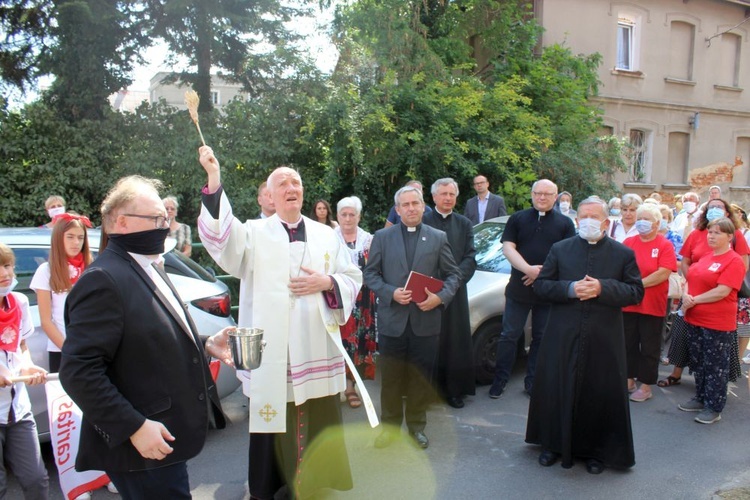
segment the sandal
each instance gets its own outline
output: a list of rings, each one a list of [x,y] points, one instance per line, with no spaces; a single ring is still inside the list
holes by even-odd
[[[673,377],[671,375],[666,378],[668,379],[660,380],[656,383],[658,387],[666,387],[678,385],[681,383],[681,377],[677,378]]]
[[[347,392],[346,390],[345,395],[348,403],[351,408],[358,408],[363,404],[355,389],[355,391]]]

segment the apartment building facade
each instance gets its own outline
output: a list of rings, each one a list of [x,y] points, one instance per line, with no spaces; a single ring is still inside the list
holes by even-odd
[[[184,99],[185,91],[190,89],[191,87],[181,82],[169,83],[163,83],[163,80],[171,74],[164,72],[158,72],[151,78],[149,88],[149,101],[153,103],[159,102],[159,100],[164,99],[168,105],[183,110],[187,109]],[[244,98],[245,95],[240,84],[230,82],[218,75],[211,75],[211,97],[214,107],[220,109],[238,96]]]
[[[606,133],[628,138],[633,147],[629,170],[614,179],[624,192],[648,193],[658,191],[668,195],[696,189],[706,199],[708,186],[719,184],[726,198],[749,205],[750,195],[750,0],[534,0],[534,14],[544,29],[542,45],[563,44],[576,53],[601,53],[603,61],[599,69],[600,89],[593,101],[602,109]]]

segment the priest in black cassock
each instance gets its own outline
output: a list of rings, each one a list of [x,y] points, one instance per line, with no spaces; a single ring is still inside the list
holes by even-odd
[[[475,394],[475,377],[467,291],[466,284],[474,274],[476,266],[472,224],[470,220],[454,211],[459,191],[457,183],[451,178],[443,178],[432,184],[431,191],[436,210],[424,214],[423,223],[446,232],[452,251],[453,257],[462,275],[458,291],[443,313],[435,380],[439,390],[449,405],[455,408],[464,408],[463,396]]]
[[[627,386],[626,356],[621,308],[641,302],[644,292],[641,277],[633,251],[605,235],[609,222],[606,203],[597,197],[591,197],[580,202],[578,210],[579,235],[554,244],[533,287],[538,296],[552,304],[549,318],[539,353],[536,375],[529,408],[526,443],[541,445],[540,465],[550,466],[562,457],[562,467],[572,467],[574,457],[585,460],[588,473],[599,474],[605,467],[626,468],[635,464]]]

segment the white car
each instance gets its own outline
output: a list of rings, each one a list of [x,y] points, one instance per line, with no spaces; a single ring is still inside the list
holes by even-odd
[[[188,310],[198,329],[199,335],[212,335],[225,327],[236,325],[231,315],[230,293],[226,285],[189,258],[178,252],[170,251],[165,254],[165,269],[184,303],[188,306]],[[6,244],[14,251],[16,260],[15,272],[19,283],[15,291],[23,293],[29,298],[35,331],[27,343],[34,363],[48,369],[47,338],[40,325],[36,296],[35,292],[28,287],[38,265],[47,261],[49,255],[51,230],[36,228],[0,228],[0,242]],[[40,438],[43,442],[49,440],[49,426],[44,386],[29,387],[30,399]],[[240,383],[235,374],[235,370],[222,363],[217,380],[217,389],[220,397],[224,397],[234,392]],[[95,255],[99,245],[100,231],[95,229],[87,230],[90,247]],[[168,248],[174,248],[175,242],[168,240]]]
[[[505,288],[510,278],[511,266],[503,254],[501,238],[509,216],[502,216],[484,221],[474,227],[474,241],[477,267],[474,275],[467,284],[467,289],[473,345],[473,354],[477,384],[488,384],[492,382],[494,375],[497,345],[502,329],[502,318],[505,306]],[[531,335],[529,318],[526,324],[524,342],[519,342],[519,355],[523,355],[530,344]]]

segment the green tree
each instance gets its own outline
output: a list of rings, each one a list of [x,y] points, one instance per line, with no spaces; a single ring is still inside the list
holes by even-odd
[[[38,57],[44,50],[49,38],[49,31],[52,24],[52,0],[0,0],[0,32],[3,36],[0,40],[0,87],[10,90],[14,87],[23,91],[30,85],[34,83],[39,73],[37,66]]]
[[[210,92],[210,76],[212,67],[220,68],[225,78],[242,84],[246,92],[256,96],[272,87],[273,83],[280,80],[282,74],[300,63],[301,57],[297,45],[301,38],[285,26],[293,20],[310,14],[310,0],[299,0],[292,2],[282,2],[278,0],[259,0],[252,2],[244,0],[149,0],[149,10],[157,21],[154,35],[165,40],[169,48],[172,62],[183,56],[194,70],[173,75],[172,81],[178,79],[191,85],[201,97],[199,112],[209,111],[213,108]]]
[[[620,142],[597,138],[601,123],[599,111],[587,100],[598,91],[596,71],[600,56],[577,56],[559,45],[539,50],[538,42],[541,30],[533,18],[530,3],[486,0],[432,1],[361,0],[340,11],[336,23],[336,38],[342,57],[332,82],[341,87],[354,86],[359,93],[359,106],[367,109],[365,125],[371,120],[381,129],[360,127],[358,140],[338,140],[339,145],[361,144],[366,153],[351,159],[364,158],[365,164],[374,161],[373,151],[367,151],[368,143],[375,142],[377,151],[390,157],[372,173],[386,176],[391,181],[382,187],[390,193],[406,178],[417,175],[428,181],[447,174],[457,178],[464,193],[469,191],[469,181],[477,172],[487,175],[494,186],[499,186],[512,209],[528,206],[529,185],[538,178],[548,177],[578,196],[593,193],[605,195],[611,191],[611,173],[622,168]],[[437,107],[431,107],[430,93]],[[368,171],[359,165],[360,175]],[[459,107],[466,115],[453,111]]]
[[[130,74],[140,48],[150,43],[147,36],[148,18],[134,1],[112,0],[56,0],[56,26],[51,30],[56,42],[53,48],[40,57],[39,65],[42,72],[53,75],[55,79],[45,98],[68,120],[103,118],[108,106],[108,96],[132,83]]]

